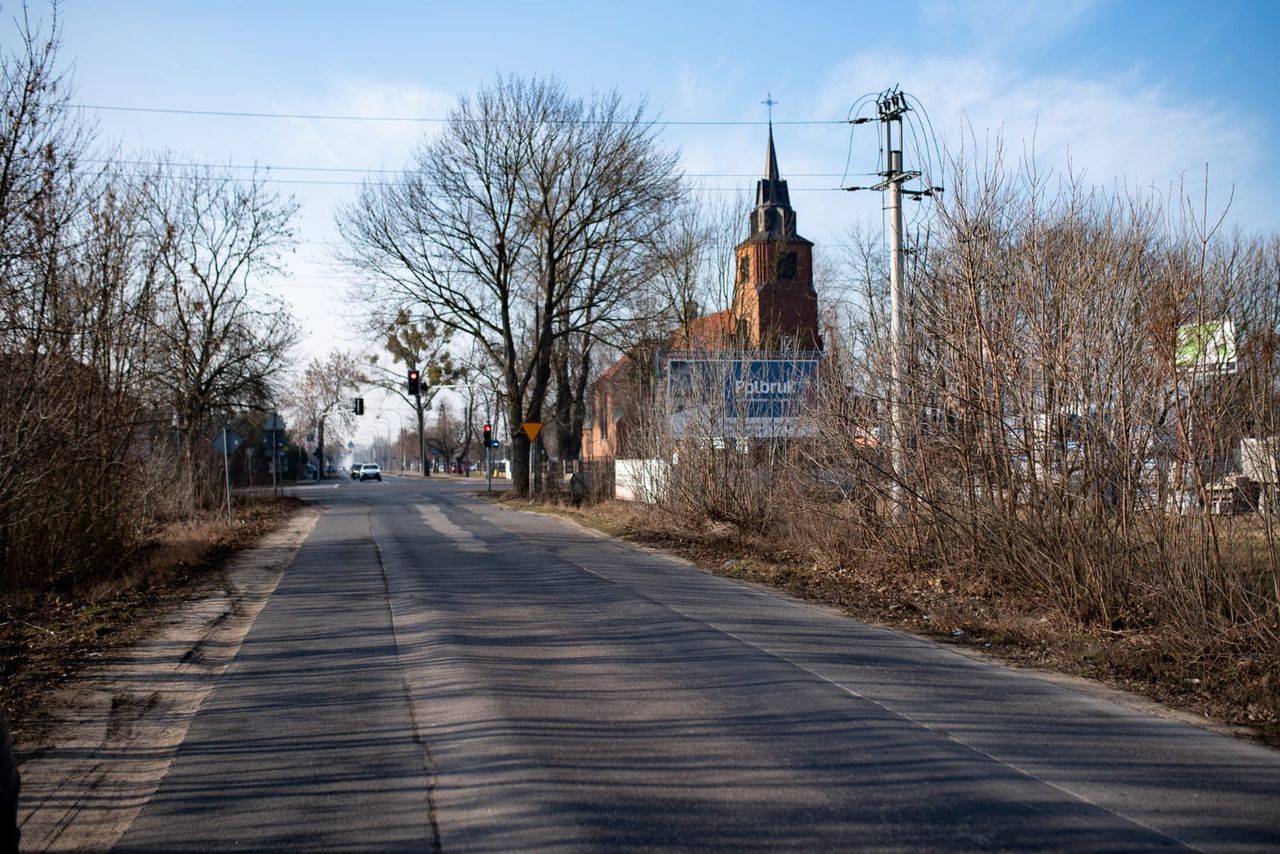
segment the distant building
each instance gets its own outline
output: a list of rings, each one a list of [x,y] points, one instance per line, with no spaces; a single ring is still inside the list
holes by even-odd
[[[583,433],[583,459],[601,461],[637,456],[642,414],[652,407],[659,359],[667,352],[753,351],[763,353],[821,351],[817,297],[813,284],[813,242],[799,236],[786,182],[780,176],[770,123],[764,177],[757,182],[756,203],[749,216],[749,236],[735,248],[736,274],[732,308],[699,318],[666,338],[635,348],[604,371],[592,386],[591,418]]]

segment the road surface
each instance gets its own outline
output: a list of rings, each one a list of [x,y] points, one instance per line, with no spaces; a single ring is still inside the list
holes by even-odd
[[[477,494],[484,482],[394,480],[346,483],[312,493],[328,507],[195,717],[165,777],[116,846],[122,851],[312,850],[346,851],[713,850],[1280,850],[1280,753],[1143,713],[1111,700],[986,663],[892,630],[876,628],[543,517],[494,507]]]

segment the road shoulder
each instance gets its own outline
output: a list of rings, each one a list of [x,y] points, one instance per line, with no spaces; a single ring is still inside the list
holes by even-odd
[[[848,619],[853,619],[936,644],[966,658],[1016,670],[1096,699],[1113,702],[1139,712],[1279,750],[1280,741],[1268,731],[1235,723],[1213,713],[1221,710],[1193,702],[1195,697],[1179,697],[1180,705],[1169,704],[1167,692],[1154,696],[1138,689],[1147,687],[1133,681],[1083,675],[1061,651],[1029,640],[994,645],[985,642],[979,632],[961,630],[929,614],[884,607],[877,601],[858,602],[838,586],[810,584],[806,575],[782,564],[720,544],[709,546],[692,539],[685,541],[633,529],[610,515],[597,516],[580,509],[500,498],[490,503],[509,511],[533,513],[563,522],[591,536],[607,540],[682,563],[703,572],[732,579],[758,589]]]
[[[108,850],[132,822],[164,776],[192,720],[216,680],[234,658],[244,637],[323,511],[310,506],[229,562],[220,588],[182,605],[165,619],[153,635],[101,665],[85,671],[60,690],[52,705],[59,709],[58,722],[20,756],[23,787],[20,815],[24,850]]]

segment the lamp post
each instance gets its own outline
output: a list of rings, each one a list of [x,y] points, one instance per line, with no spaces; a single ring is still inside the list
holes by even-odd
[[[375,420],[383,422],[387,430],[386,451],[385,449],[382,455],[383,468],[389,462],[388,457],[390,449],[391,439],[391,424],[384,414],[380,414],[376,416]]]
[[[396,443],[400,453],[400,471],[402,476],[406,468],[406,461],[404,447],[404,422],[403,413],[397,410],[394,412],[399,420],[400,429],[396,439]]]

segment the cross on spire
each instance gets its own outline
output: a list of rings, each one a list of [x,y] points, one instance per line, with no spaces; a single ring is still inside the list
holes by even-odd
[[[768,92],[765,101],[760,102],[768,108],[768,120],[771,128],[772,123],[772,107],[778,103],[776,100],[772,99],[771,92]]]

